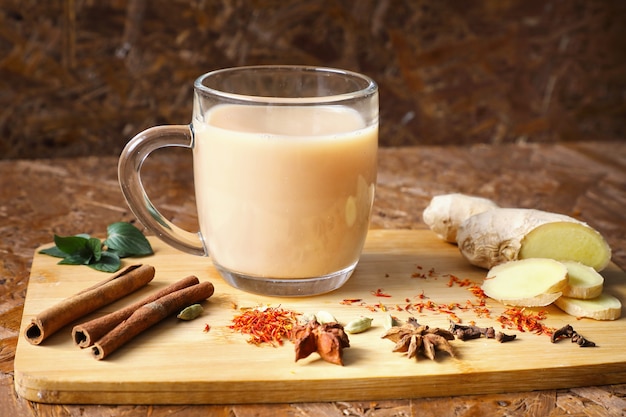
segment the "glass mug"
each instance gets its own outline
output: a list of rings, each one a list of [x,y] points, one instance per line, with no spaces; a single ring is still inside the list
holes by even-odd
[[[376,185],[378,136],[378,88],[375,82],[364,75],[337,69],[300,66],[251,66],[217,70],[201,76],[194,83],[193,119],[190,125],[156,126],[143,131],[130,140],[120,156],[118,174],[122,191],[131,210],[144,226],[172,247],[192,254],[210,257],[214,266],[231,286],[249,292],[271,296],[308,296],[329,292],[342,286],[349,278],[357,265],[367,234]],[[183,230],[163,217],[150,201],[143,187],[140,176],[142,163],[153,150],[171,146],[192,148],[196,203],[200,230],[197,234]]]

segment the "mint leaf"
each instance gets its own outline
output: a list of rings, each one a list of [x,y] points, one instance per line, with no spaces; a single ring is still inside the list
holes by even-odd
[[[121,262],[120,258],[117,254],[105,251],[100,254],[101,255],[100,259],[96,262],[88,264],[88,266],[96,270],[104,272],[116,272],[121,266]]]
[[[55,257],[61,258],[65,258],[68,254],[60,250],[57,246],[53,246],[53,247],[43,249],[39,251],[40,254],[44,254]]]
[[[57,248],[61,251],[69,255],[73,254],[86,248],[87,243],[89,239],[87,237],[79,236],[62,236],[54,235],[54,241]]]
[[[120,258],[130,256],[144,256],[154,254],[149,242],[139,229],[128,223],[122,222],[117,222],[108,226],[107,231],[108,235],[104,243],[108,248],[108,250],[116,253]]]
[[[93,257],[93,254],[85,251],[77,252],[73,254],[66,255],[62,260],[57,263],[60,265],[85,265],[89,264]]]
[[[102,253],[103,253],[102,248],[102,243],[99,239],[95,238],[89,238],[86,244],[86,246],[92,254],[93,258],[96,262],[100,261]]]
[[[88,264],[95,255],[95,251],[98,251],[98,257],[101,250],[101,243],[98,239],[86,237],[86,235],[76,236],[68,236],[64,237],[55,235],[55,242],[58,249],[65,254],[64,259],[58,263],[60,264],[75,265]]]
[[[121,266],[121,258],[129,256],[143,256],[153,254],[152,247],[141,231],[129,223],[119,222],[108,226],[107,230],[108,236],[104,242],[87,234],[81,234],[73,236],[62,236],[54,235],[55,246],[40,250],[39,253],[61,258],[60,265],[86,265],[97,270],[107,272],[116,272]]]

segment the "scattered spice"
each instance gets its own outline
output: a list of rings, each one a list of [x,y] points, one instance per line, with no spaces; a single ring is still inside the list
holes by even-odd
[[[397,326],[401,324],[398,318],[390,314],[387,314],[384,319],[384,326],[386,330],[388,330],[392,327]]]
[[[496,319],[501,324],[503,328],[513,329],[522,332],[531,332],[539,335],[544,334],[549,336],[554,333],[554,329],[543,324],[542,321],[546,319],[547,315],[546,311],[542,310],[538,312],[526,311],[525,308],[509,308],[503,312],[503,314]]]
[[[259,307],[261,308],[246,309],[243,313],[236,316],[232,319],[233,324],[227,327],[234,330],[249,336],[248,343],[256,345],[269,344],[274,346],[283,345],[283,339],[291,339],[293,330],[297,323],[297,317],[299,313],[279,307]]]
[[[204,310],[201,304],[195,304],[188,306],[181,311],[177,316],[178,319],[188,321],[193,320],[198,317],[202,314]]]
[[[494,339],[501,343],[512,341],[516,339],[516,335],[509,335],[502,332],[497,332],[496,334],[494,327],[479,327],[474,324],[466,325],[461,325],[451,322],[450,332],[453,333],[456,338],[463,341],[479,338],[483,336],[489,339]]]
[[[496,337],[495,335],[495,340],[501,343],[504,343],[512,341],[516,339],[516,335],[512,335],[506,334],[502,332],[497,332]]]
[[[487,338],[492,339],[496,337],[495,331],[493,327],[487,327],[483,328],[475,325],[460,325],[456,323],[451,323],[450,332],[458,339],[463,341],[468,340],[479,338],[484,335]]]
[[[466,278],[462,280],[456,276],[451,274],[449,276],[448,287],[451,287],[456,284],[460,286],[461,287],[466,287],[470,286],[474,284],[472,281]]]
[[[585,338],[574,330],[572,326],[568,324],[560,329],[556,330],[552,335],[551,340],[552,343],[555,343],[564,338],[571,338],[571,343],[577,343],[581,347],[594,347],[597,345],[595,343]]]
[[[211,327],[208,323],[205,323],[205,325],[203,331],[204,333],[208,333],[210,331]]]
[[[373,319],[366,317],[362,317],[355,319],[346,324],[344,328],[345,332],[353,334],[361,333],[371,328]]]
[[[479,299],[484,300],[488,297],[487,296],[482,289],[482,287],[476,284],[469,286],[469,291],[473,293],[475,297]]]
[[[471,310],[479,317],[483,317],[490,318],[490,310],[486,306],[486,301],[488,297],[486,295],[479,284],[475,283],[468,279],[460,279],[452,274],[448,285],[451,286],[455,284],[461,287],[465,287],[474,295],[475,299],[474,301],[468,299],[466,302],[465,308]]]
[[[454,340],[454,335],[448,330],[437,328],[431,328],[426,325],[420,325],[415,319],[410,319],[407,323],[390,328],[382,337],[390,340],[396,343],[392,352],[405,352],[409,359],[412,358],[418,359],[418,352],[431,360],[435,360],[437,351],[444,351],[454,358],[455,354],[448,340]]]
[[[446,286],[451,287],[456,286],[465,288],[472,294],[473,298],[468,299],[463,303],[455,303],[439,304],[429,298],[423,290],[411,298],[406,297],[403,304],[397,304],[389,307],[379,302],[370,304],[360,299],[344,299],[340,304],[347,305],[356,305],[367,308],[371,312],[386,312],[392,309],[412,314],[422,314],[426,311],[447,315],[451,323],[451,329],[457,330],[455,336],[461,340],[467,340],[483,336],[493,338],[502,343],[514,340],[516,336],[494,331],[493,327],[485,328],[476,327],[474,320],[470,321],[468,326],[460,326],[462,320],[458,312],[473,312],[478,318],[492,318],[492,313],[487,304],[488,298],[482,289],[480,285],[467,278],[461,278],[453,274],[438,274],[433,267],[424,272],[425,268],[420,265],[416,265],[417,272],[412,273],[410,277],[423,279],[444,277],[448,279]],[[543,323],[547,316],[547,311],[533,312],[518,308],[508,308],[495,320],[501,324],[503,329],[511,329],[523,332],[532,332],[539,335],[552,335],[555,330]],[[372,295],[379,297],[392,297],[379,288],[375,291],[371,291]],[[384,327],[389,328],[389,323]]]
[[[374,291],[371,291],[372,295],[379,297],[387,297],[387,298],[391,297],[391,295],[386,293],[384,293],[382,288],[379,288]]]
[[[322,310],[313,316],[313,317],[317,322],[321,324],[338,322],[338,321],[331,313],[324,310]]]
[[[317,352],[324,361],[339,365],[343,365],[343,349],[350,347],[349,339],[341,324],[334,322],[320,324],[314,319],[305,324],[297,326],[294,330],[293,335],[293,339],[295,346],[295,361],[308,357],[312,353]]]
[[[431,268],[425,273],[421,271],[425,268],[419,265],[415,267],[420,271],[410,275],[414,278],[422,278],[424,279],[433,277],[436,279],[440,276],[449,278],[447,285],[448,287],[457,286],[467,288],[474,296],[474,300],[468,299],[464,304],[460,303],[437,304],[428,297],[423,290],[411,298],[404,298],[404,304],[396,304],[393,306],[387,306],[379,302],[370,304],[360,299],[344,299],[339,303],[343,305],[356,305],[367,308],[370,312],[386,312],[392,309],[399,311],[403,311],[413,314],[421,314],[425,310],[448,315],[450,320],[459,323],[462,321],[456,312],[463,311],[472,311],[479,317],[483,317],[490,318],[490,311],[486,305],[487,297],[484,293],[479,285],[467,278],[460,278],[452,274],[439,275],[434,268]],[[381,287],[370,293],[375,296],[391,298],[391,294],[385,293]]]
[[[425,279],[431,277],[436,276],[435,269],[431,267],[427,273],[421,272],[423,269],[423,267],[419,265],[415,266],[417,267],[415,268],[419,270],[419,272],[415,272],[410,276],[413,278],[418,278]]]

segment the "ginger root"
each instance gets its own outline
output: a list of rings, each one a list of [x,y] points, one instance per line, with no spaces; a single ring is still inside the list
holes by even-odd
[[[442,240],[457,244],[462,255],[470,264],[490,270],[482,288],[488,296],[509,305],[522,306],[543,306],[554,303],[570,315],[606,320],[618,318],[621,313],[621,303],[612,297],[602,294],[604,278],[597,272],[603,270],[611,261],[611,249],[602,235],[588,224],[566,215],[533,209],[515,208],[502,208],[489,199],[456,193],[433,197],[423,213],[423,220]]]
[[[560,262],[545,258],[531,258],[517,261],[512,261],[497,265],[490,270],[482,285],[482,289],[486,295],[507,305],[531,307],[545,306],[551,304],[562,295],[562,290],[568,285],[568,269]]]
[[[472,216],[498,207],[496,203],[489,199],[457,193],[434,196],[423,212],[422,216],[423,220],[429,227],[433,231],[442,239],[451,243],[456,243],[457,231],[458,227],[467,219]]]
[[[496,265],[513,260],[532,258],[549,258],[557,260],[571,260],[590,266],[599,271],[607,266],[611,258],[611,249],[602,235],[587,224],[565,215],[532,209],[496,208],[470,217],[460,225],[457,234],[457,243],[462,254],[471,264],[488,269]]]

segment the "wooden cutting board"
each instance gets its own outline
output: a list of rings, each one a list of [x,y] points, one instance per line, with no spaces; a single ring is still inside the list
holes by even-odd
[[[450,275],[480,283],[486,271],[468,265],[455,246],[442,242],[428,230],[371,230],[358,269],[344,287],[329,294],[306,298],[269,298],[241,292],[225,284],[207,259],[183,254],[152,238],[155,255],[138,261],[156,266],[156,277],[144,289],[87,317],[91,318],[120,308],[171,282],[192,274],[215,285],[215,295],[205,302],[205,314],[194,321],[184,322],[172,317],[150,329],[103,361],[94,360],[88,351],[72,346],[70,325],[38,346],[31,345],[20,335],[15,360],[15,386],[19,395],[29,400],[48,403],[184,403],[254,403],[368,400],[523,391],[626,382],[626,317],[610,322],[574,318],[553,307],[548,307],[547,325],[554,327],[572,324],[579,333],[597,343],[597,348],[581,348],[566,340],[552,345],[548,336],[510,330],[504,332],[517,335],[517,340],[505,344],[484,338],[467,341],[452,340],[456,359],[441,353],[435,362],[421,357],[418,362],[392,350],[393,343],[381,338],[387,313],[406,321],[411,314],[400,310],[409,303],[430,300],[438,304],[462,303],[475,298],[467,287],[449,286]],[[350,335],[351,347],[344,351],[345,367],[323,362],[316,354],[295,363],[293,346],[289,341],[280,347],[260,347],[247,343],[247,338],[228,329],[233,317],[240,312],[233,307],[254,307],[260,305],[280,306],[303,313],[330,312],[343,324],[362,315],[374,318],[373,328],[362,334]],[[22,320],[22,331],[33,316],[48,307],[103,279],[104,274],[82,266],[58,266],[57,259],[35,253]],[[472,311],[454,310],[465,324],[474,319],[479,326],[501,329],[496,319],[505,309],[496,302],[488,302],[491,318],[479,317]],[[626,274],[612,264],[603,274],[606,279],[606,290],[626,302]],[[413,314],[420,323],[435,327],[449,328],[449,314],[424,310]],[[362,304],[344,305],[341,300],[362,298]],[[378,288],[391,297],[374,296]]]

